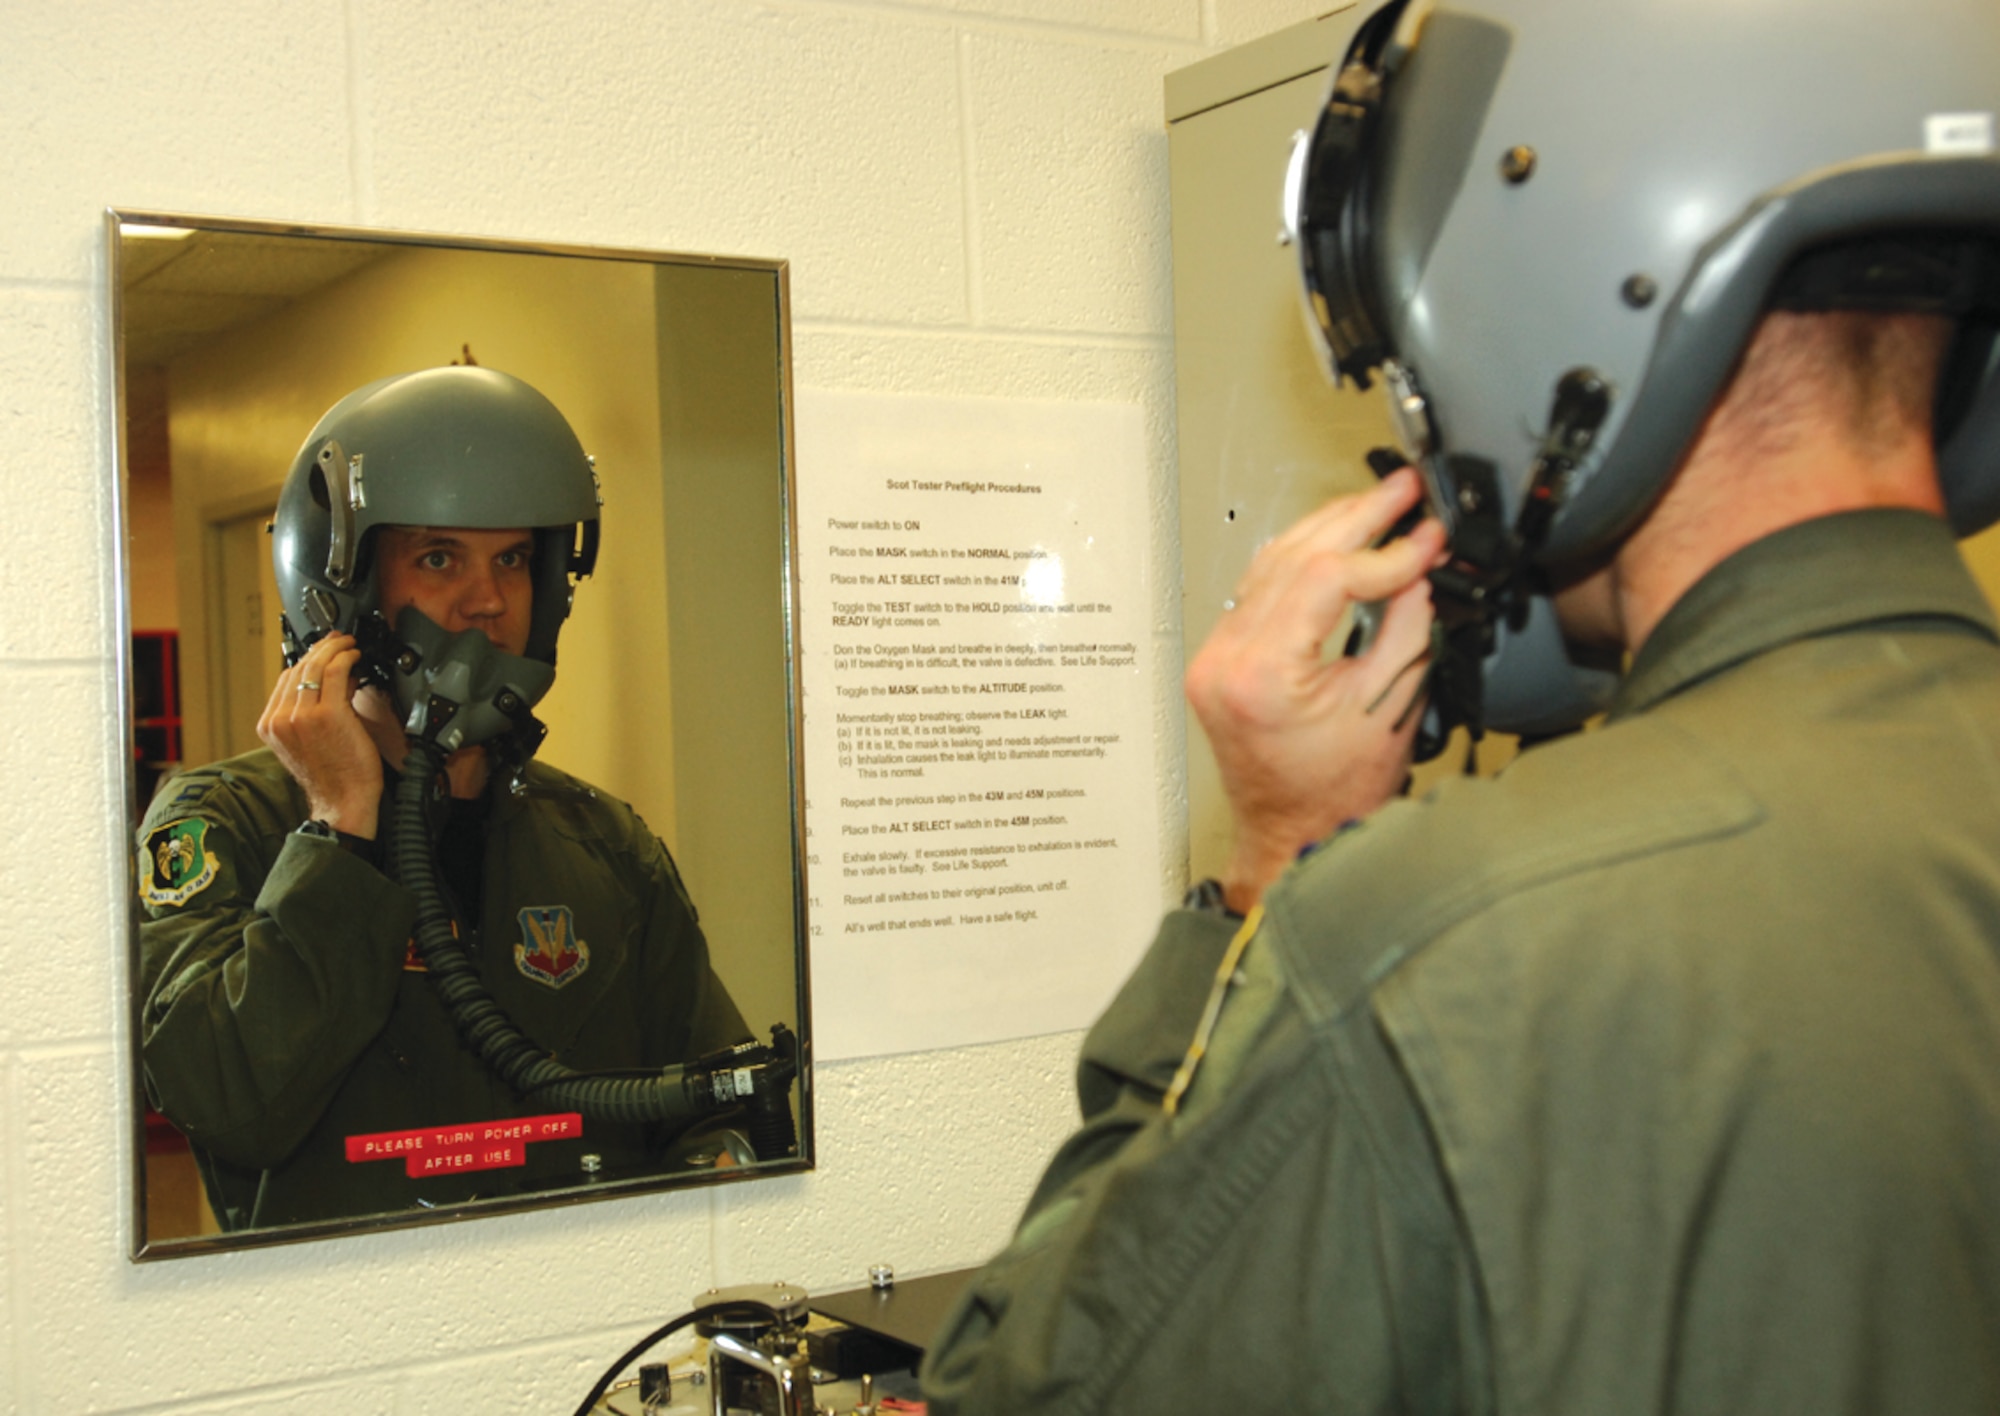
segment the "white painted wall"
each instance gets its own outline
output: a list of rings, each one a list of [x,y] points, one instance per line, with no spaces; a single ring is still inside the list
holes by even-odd
[[[799,386],[919,393],[1130,400],[1144,407],[1151,440],[1159,720],[1158,803],[1171,860],[1181,844],[1167,195],[1160,80],[1165,72],[1313,13],[1313,0],[553,0],[514,4],[332,0],[56,5],[0,0],[0,211],[0,494],[9,553],[0,563],[0,884],[8,920],[0,940],[0,1409],[30,1413],[567,1411],[610,1356],[707,1285],[781,1277],[824,1289],[860,1281],[872,1261],[915,1273],[971,1262],[1001,1243],[1042,1161],[1069,1125],[1072,1036],[824,1068],[820,1076],[820,1171],[804,1177],[214,1258],[128,1264],[123,867],[114,707],[114,488],[100,208],[104,205],[791,258]]]

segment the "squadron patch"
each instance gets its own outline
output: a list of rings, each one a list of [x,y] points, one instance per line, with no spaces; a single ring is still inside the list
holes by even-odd
[[[149,834],[138,856],[139,891],[144,904],[156,907],[179,906],[209,886],[218,874],[218,860],[204,845],[208,822],[199,818],[185,818],[165,824]]]
[[[572,912],[566,905],[525,907],[518,912],[523,941],[515,946],[514,957],[517,967],[525,976],[559,990],[582,974],[589,965],[588,945],[575,935]]]

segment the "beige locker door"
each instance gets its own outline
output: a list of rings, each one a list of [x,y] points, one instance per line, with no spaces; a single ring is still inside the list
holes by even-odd
[[[216,550],[216,597],[209,625],[215,722],[213,738],[218,757],[234,755],[260,746],[255,727],[282,664],[277,618],[279,599],[272,562],[270,538],[265,529],[272,509],[264,509],[215,524],[212,528]]]

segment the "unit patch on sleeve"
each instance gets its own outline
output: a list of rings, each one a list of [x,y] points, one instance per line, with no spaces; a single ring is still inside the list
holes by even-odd
[[[553,988],[561,988],[582,974],[589,964],[588,944],[575,936],[572,912],[566,905],[523,907],[518,914],[523,941],[514,947],[514,958],[520,973]]]
[[[179,906],[209,886],[218,874],[218,861],[204,843],[208,822],[199,818],[183,818],[160,826],[148,835],[138,857],[139,890],[143,903],[156,907]]]

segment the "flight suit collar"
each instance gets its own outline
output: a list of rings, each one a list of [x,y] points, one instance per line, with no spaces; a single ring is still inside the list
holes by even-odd
[[[2000,639],[1992,611],[1958,555],[1953,533],[1942,519],[1911,509],[1870,509],[1819,518],[1780,530],[1741,549],[1714,567],[1669,610],[1635,658],[1609,709],[1610,721],[1646,711],[1686,687],[1784,644],[1873,622],[1911,618],[1955,619],[1993,639]]]

